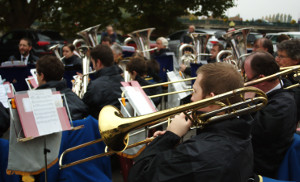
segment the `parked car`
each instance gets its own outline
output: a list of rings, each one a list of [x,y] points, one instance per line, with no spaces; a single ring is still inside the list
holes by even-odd
[[[65,40],[58,32],[49,30],[16,30],[5,33],[0,39],[0,62],[7,61],[9,57],[15,53],[18,52],[18,46],[20,39],[25,37],[30,39],[31,41],[32,39],[32,50],[31,50],[33,54],[39,57],[49,54],[53,54],[53,52],[49,50],[50,47],[57,44],[63,45],[67,43],[66,42]]]
[[[221,35],[226,33],[227,32],[223,30],[209,29],[197,29],[196,28],[195,33],[202,33],[213,34],[213,36],[208,40],[207,47],[208,51],[212,48],[213,44],[220,43],[224,45],[225,48],[226,46],[226,42],[222,40],[220,40],[216,37],[220,37]],[[168,36],[169,45],[169,49],[174,52],[177,57],[179,53],[178,53],[180,45],[180,39],[183,34],[189,30],[180,30],[178,31],[177,31]]]
[[[247,37],[247,52],[252,52],[255,40],[261,38],[263,38],[263,35],[261,33],[251,32],[250,32]]]
[[[276,33],[267,33],[265,37],[271,40],[273,45],[274,52],[278,51],[277,50],[277,37],[282,34],[288,35],[291,39],[300,39],[300,32],[280,32]]]

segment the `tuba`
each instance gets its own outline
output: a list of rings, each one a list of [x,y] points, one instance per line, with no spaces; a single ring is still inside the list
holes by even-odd
[[[221,36],[230,44],[231,48],[232,46],[232,51],[225,50],[219,52],[216,58],[217,62],[221,62],[221,56],[224,54],[231,54],[231,56],[230,60],[225,61],[232,64],[233,64],[239,69],[241,68],[242,62],[246,59],[244,58],[248,55],[247,52],[247,37],[250,32],[252,28],[243,28],[235,31],[229,32]]]
[[[73,86],[72,90],[81,98],[82,98],[86,91],[89,80],[89,74],[92,74],[89,72],[90,64],[90,58],[88,54],[89,50],[94,47],[98,45],[97,33],[100,26],[100,23],[99,25],[93,26],[81,31],[76,34],[79,35],[84,39],[75,39],[73,43],[76,48],[76,50],[79,54],[82,59],[82,70],[83,68],[82,74],[83,74],[81,78],[81,76],[77,76],[73,84]],[[78,47],[79,43],[84,43],[85,45]]]
[[[141,53],[143,56],[149,60],[150,60],[150,51],[157,49],[157,48],[150,49],[150,36],[152,32],[155,28],[148,28],[146,29],[138,30],[128,34],[130,37],[126,39],[125,39],[124,43],[125,45],[130,42],[129,41],[133,40],[136,44],[137,48],[137,52]]]
[[[212,54],[207,54],[206,51],[207,51],[207,47],[206,46],[209,39],[210,37],[211,39],[212,34],[200,33],[191,33],[190,36],[192,37],[194,45],[186,44],[181,45],[179,48],[179,54],[180,64],[185,64],[186,66],[190,66],[190,63],[200,63],[202,59],[202,56],[209,56]],[[185,52],[186,48],[188,48],[192,49],[193,53],[189,52],[190,51]]]
[[[61,61],[64,59],[64,55],[63,57],[60,56],[59,49],[60,44],[57,44],[52,46],[48,49],[52,51],[53,51],[57,58]]]

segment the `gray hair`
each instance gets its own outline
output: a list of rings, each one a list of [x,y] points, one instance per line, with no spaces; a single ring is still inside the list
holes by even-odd
[[[168,40],[167,39],[163,37],[160,37],[156,40],[159,40],[163,43],[161,44],[167,48],[168,48]]]
[[[115,54],[122,54],[123,51],[121,46],[120,45],[115,43],[115,44],[112,45],[111,48]]]
[[[280,51],[286,51],[287,56],[293,60],[300,60],[300,40],[298,39],[294,39],[290,40],[287,40],[283,41],[277,45],[277,49]]]

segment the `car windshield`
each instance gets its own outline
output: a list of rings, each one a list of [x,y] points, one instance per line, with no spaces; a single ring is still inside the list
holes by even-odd
[[[45,41],[58,40],[64,40],[60,34],[56,32],[50,31],[42,31],[44,32],[39,32],[38,34],[39,40]]]

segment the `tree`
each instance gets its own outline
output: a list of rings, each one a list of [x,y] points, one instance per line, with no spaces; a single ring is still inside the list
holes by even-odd
[[[233,0],[212,0],[208,1],[196,0],[136,0],[107,0],[103,1],[95,0],[0,0],[0,4],[2,8],[0,15],[4,20],[1,25],[2,30],[28,28],[34,24],[39,28],[49,28],[60,31],[66,35],[73,35],[78,31],[97,24],[102,24],[102,28],[109,24],[112,24],[126,33],[142,28],[157,27],[157,34],[162,35],[179,28],[182,24],[177,20],[180,16],[192,14],[196,16],[202,16],[200,15],[219,17],[223,16],[225,11],[229,8],[234,6]]]

